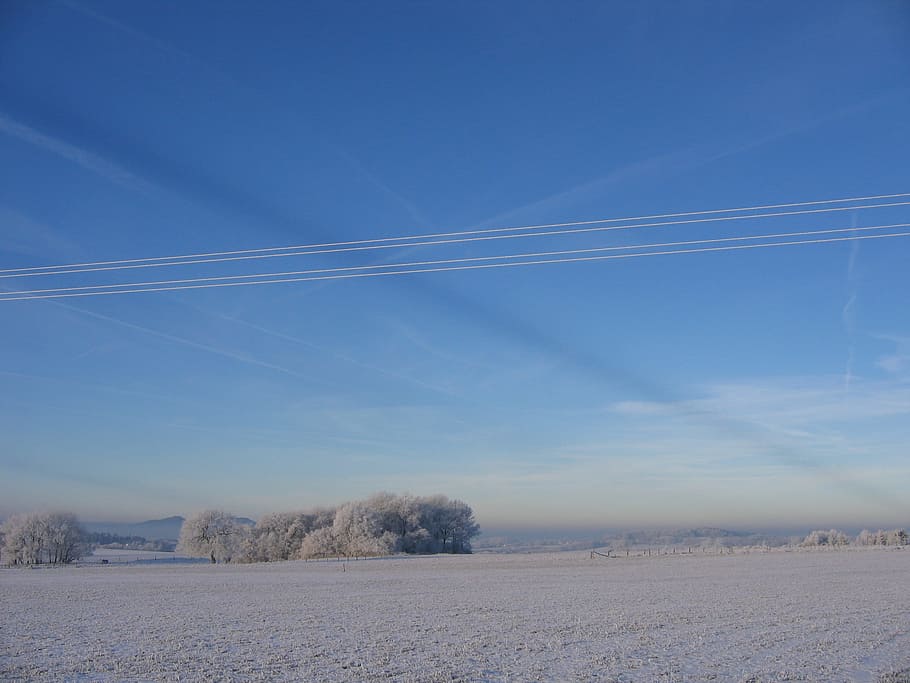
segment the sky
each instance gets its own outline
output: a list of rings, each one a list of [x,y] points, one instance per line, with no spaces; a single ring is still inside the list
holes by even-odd
[[[30,268],[784,204],[910,193],[910,8],[905,2],[638,3],[100,2],[11,0],[0,5],[0,283],[0,453],[0,516],[48,508],[72,510],[87,520],[142,520],[216,507],[246,516],[336,504],[380,491],[447,494],[470,503],[482,527],[910,525],[910,267],[910,236],[526,266],[107,295],[15,300],[8,292],[459,259],[838,229],[826,238],[880,234],[862,227],[910,223],[910,196],[822,205],[846,210],[617,230],[244,260],[37,276]]]

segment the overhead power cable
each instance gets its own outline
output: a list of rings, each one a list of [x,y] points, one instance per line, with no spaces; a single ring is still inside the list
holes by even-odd
[[[278,272],[203,277],[64,287],[0,292],[0,298],[61,292],[89,291],[128,288],[154,287],[158,286],[262,278],[275,278],[316,274],[429,266],[551,256],[662,248],[766,239],[777,239],[832,234],[864,232],[910,227],[910,222],[884,225],[825,229],[767,234],[669,242],[611,246],[577,249],[443,259],[357,266],[323,268]]]
[[[568,222],[482,229],[381,238],[317,244],[297,245],[179,255],[54,265],[0,270],[0,273],[8,272],[133,263],[247,254],[277,251],[352,245],[383,242],[483,234],[522,230],[533,230],[617,222],[684,217],[690,216],[799,207],[805,206],[910,197],[910,193],[895,193],[866,196],[763,205],[698,211],[656,214],[628,217],[619,217]]]
[[[599,261],[671,255],[715,252],[852,241],[903,237],[910,236],[910,232],[893,233],[752,244],[729,245],[725,246],[618,254],[499,263],[489,263],[364,273],[349,273],[239,282],[223,282],[122,290],[48,294],[29,296],[14,296],[1,301],[13,301],[102,296],[155,292],[249,286],[271,284],[409,275],[420,273],[462,271],[590,261]]]
[[[306,247],[285,247],[281,249],[306,248],[311,250],[279,253],[251,253],[241,256],[224,256],[191,260],[167,261],[148,259],[137,259],[129,261],[109,262],[117,265],[76,264],[72,266],[62,266],[63,270],[38,270],[45,268],[61,268],[54,266],[0,270],[0,279],[61,275],[144,268],[177,266],[323,254],[440,245],[523,238],[541,237],[670,226],[781,217],[906,206],[910,205],[910,201],[879,204],[853,205],[779,212],[724,216],[644,223],[564,229],[540,232],[533,231],[509,234],[501,234],[394,244],[362,244],[366,242],[374,242],[400,238],[388,238],[336,244],[361,244],[357,246],[335,247],[329,244]],[[580,225],[625,219],[604,219],[600,221],[579,222],[553,225]],[[701,213],[715,213],[719,211],[734,211],[734,208]],[[551,226],[529,226],[527,230]],[[502,230],[517,230],[520,228],[507,228]],[[132,261],[148,261],[140,263]]]

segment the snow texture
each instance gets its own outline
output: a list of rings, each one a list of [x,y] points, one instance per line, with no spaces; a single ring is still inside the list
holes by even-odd
[[[878,549],[616,558],[591,558],[588,553],[402,557],[354,561],[289,562],[251,565],[167,564],[0,570],[0,680],[7,681],[574,681],[898,681],[910,663],[910,550]]]

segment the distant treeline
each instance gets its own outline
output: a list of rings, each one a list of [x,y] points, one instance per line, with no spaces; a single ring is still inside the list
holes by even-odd
[[[466,503],[440,495],[424,497],[378,493],[365,500],[349,502],[337,508],[327,508],[306,512],[275,513],[264,516],[253,526],[241,523],[230,513],[210,509],[189,518],[184,522],[178,547],[183,552],[216,561],[261,562],[295,559],[378,556],[394,553],[471,553],[471,539],[480,532],[472,510]]]
[[[841,531],[835,529],[827,530],[816,530],[809,533],[799,545],[806,547],[825,546],[846,546],[850,545],[867,546],[903,546],[908,544],[908,534],[904,529],[898,528],[890,530],[879,530],[874,532],[867,530],[862,530],[856,537],[852,537]]]
[[[175,551],[176,542],[161,539],[150,541],[141,536],[127,536],[106,532],[87,532],[85,536],[85,541],[92,546],[119,549],[131,549],[164,552]]]

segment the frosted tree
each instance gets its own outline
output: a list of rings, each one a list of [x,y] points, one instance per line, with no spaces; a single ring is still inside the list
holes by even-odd
[[[835,529],[832,529],[828,532],[829,536],[828,544],[834,546],[846,546],[850,544],[850,539],[846,533]]]
[[[307,559],[333,557],[338,557],[343,554],[341,550],[337,539],[333,527],[323,527],[313,531],[306,536],[301,546],[300,555],[300,559]]]
[[[46,544],[48,555],[48,561],[55,564],[61,563],[66,564],[81,558],[84,554],[86,549],[85,538],[85,533],[75,514],[58,512],[46,515],[44,525],[46,535]]]
[[[907,545],[910,538],[904,529],[894,529],[888,532],[888,544],[900,546]]]
[[[470,540],[480,533],[480,528],[475,519],[473,511],[467,504],[459,500],[453,500],[451,504],[453,512],[454,523],[452,529],[451,552],[456,553],[470,553],[471,549]]]
[[[311,513],[298,512],[276,513],[263,516],[250,532],[241,555],[242,561],[276,561],[292,559],[300,556],[303,541],[309,533],[318,528],[332,525],[334,521],[334,511],[317,510]]]
[[[844,532],[834,529],[829,530],[815,530],[806,536],[801,545],[806,547],[821,546],[844,546],[849,545],[850,541],[849,537]]]
[[[229,562],[242,551],[247,532],[247,528],[237,522],[233,515],[220,510],[207,510],[185,520],[181,529],[178,548],[188,554],[200,557],[208,557],[212,563],[221,562]]]
[[[394,546],[394,538],[392,534],[383,531],[378,513],[364,502],[352,502],[344,505],[336,511],[333,527],[333,531],[340,551],[346,556],[368,556],[389,554]]]
[[[873,532],[865,529],[861,531],[856,540],[857,544],[867,546],[900,546],[908,544],[908,533],[903,529],[898,528],[890,530],[880,530]]]
[[[421,524],[421,499],[408,495],[397,496],[386,491],[372,496],[364,502],[377,515],[382,534],[390,534],[394,541],[393,551],[411,553],[419,552],[428,547],[431,541],[429,533]]]
[[[421,524],[427,530],[433,543],[432,551],[446,553],[463,553],[471,551],[470,540],[481,531],[474,518],[472,509],[464,502],[457,500],[451,500],[442,494],[421,499]]]
[[[7,564],[18,564],[27,565],[40,564],[45,553],[45,547],[46,535],[39,515],[14,515],[6,520],[3,526],[4,540],[3,553]]]
[[[76,516],[71,513],[35,513],[15,516],[8,519],[3,526],[3,555],[8,564],[34,565],[43,563],[60,564],[70,563],[81,558],[86,553],[85,534]]]
[[[297,540],[292,529],[297,518],[296,513],[274,513],[262,517],[251,531],[247,543],[250,549],[244,553],[246,561],[273,561],[289,559],[296,548],[299,553],[299,547],[305,533]]]
[[[856,539],[857,545],[866,546],[875,545],[875,534],[867,529],[863,529],[858,535]]]
[[[181,532],[180,548],[186,552],[218,561],[254,562],[333,557],[356,557],[384,555],[396,552],[419,553],[471,553],[470,540],[480,532],[472,510],[466,503],[442,495],[419,497],[382,492],[365,500],[349,502],[336,509],[326,508],[308,512],[277,513],[266,515],[252,528],[241,527],[228,513],[210,510],[187,520]]]

